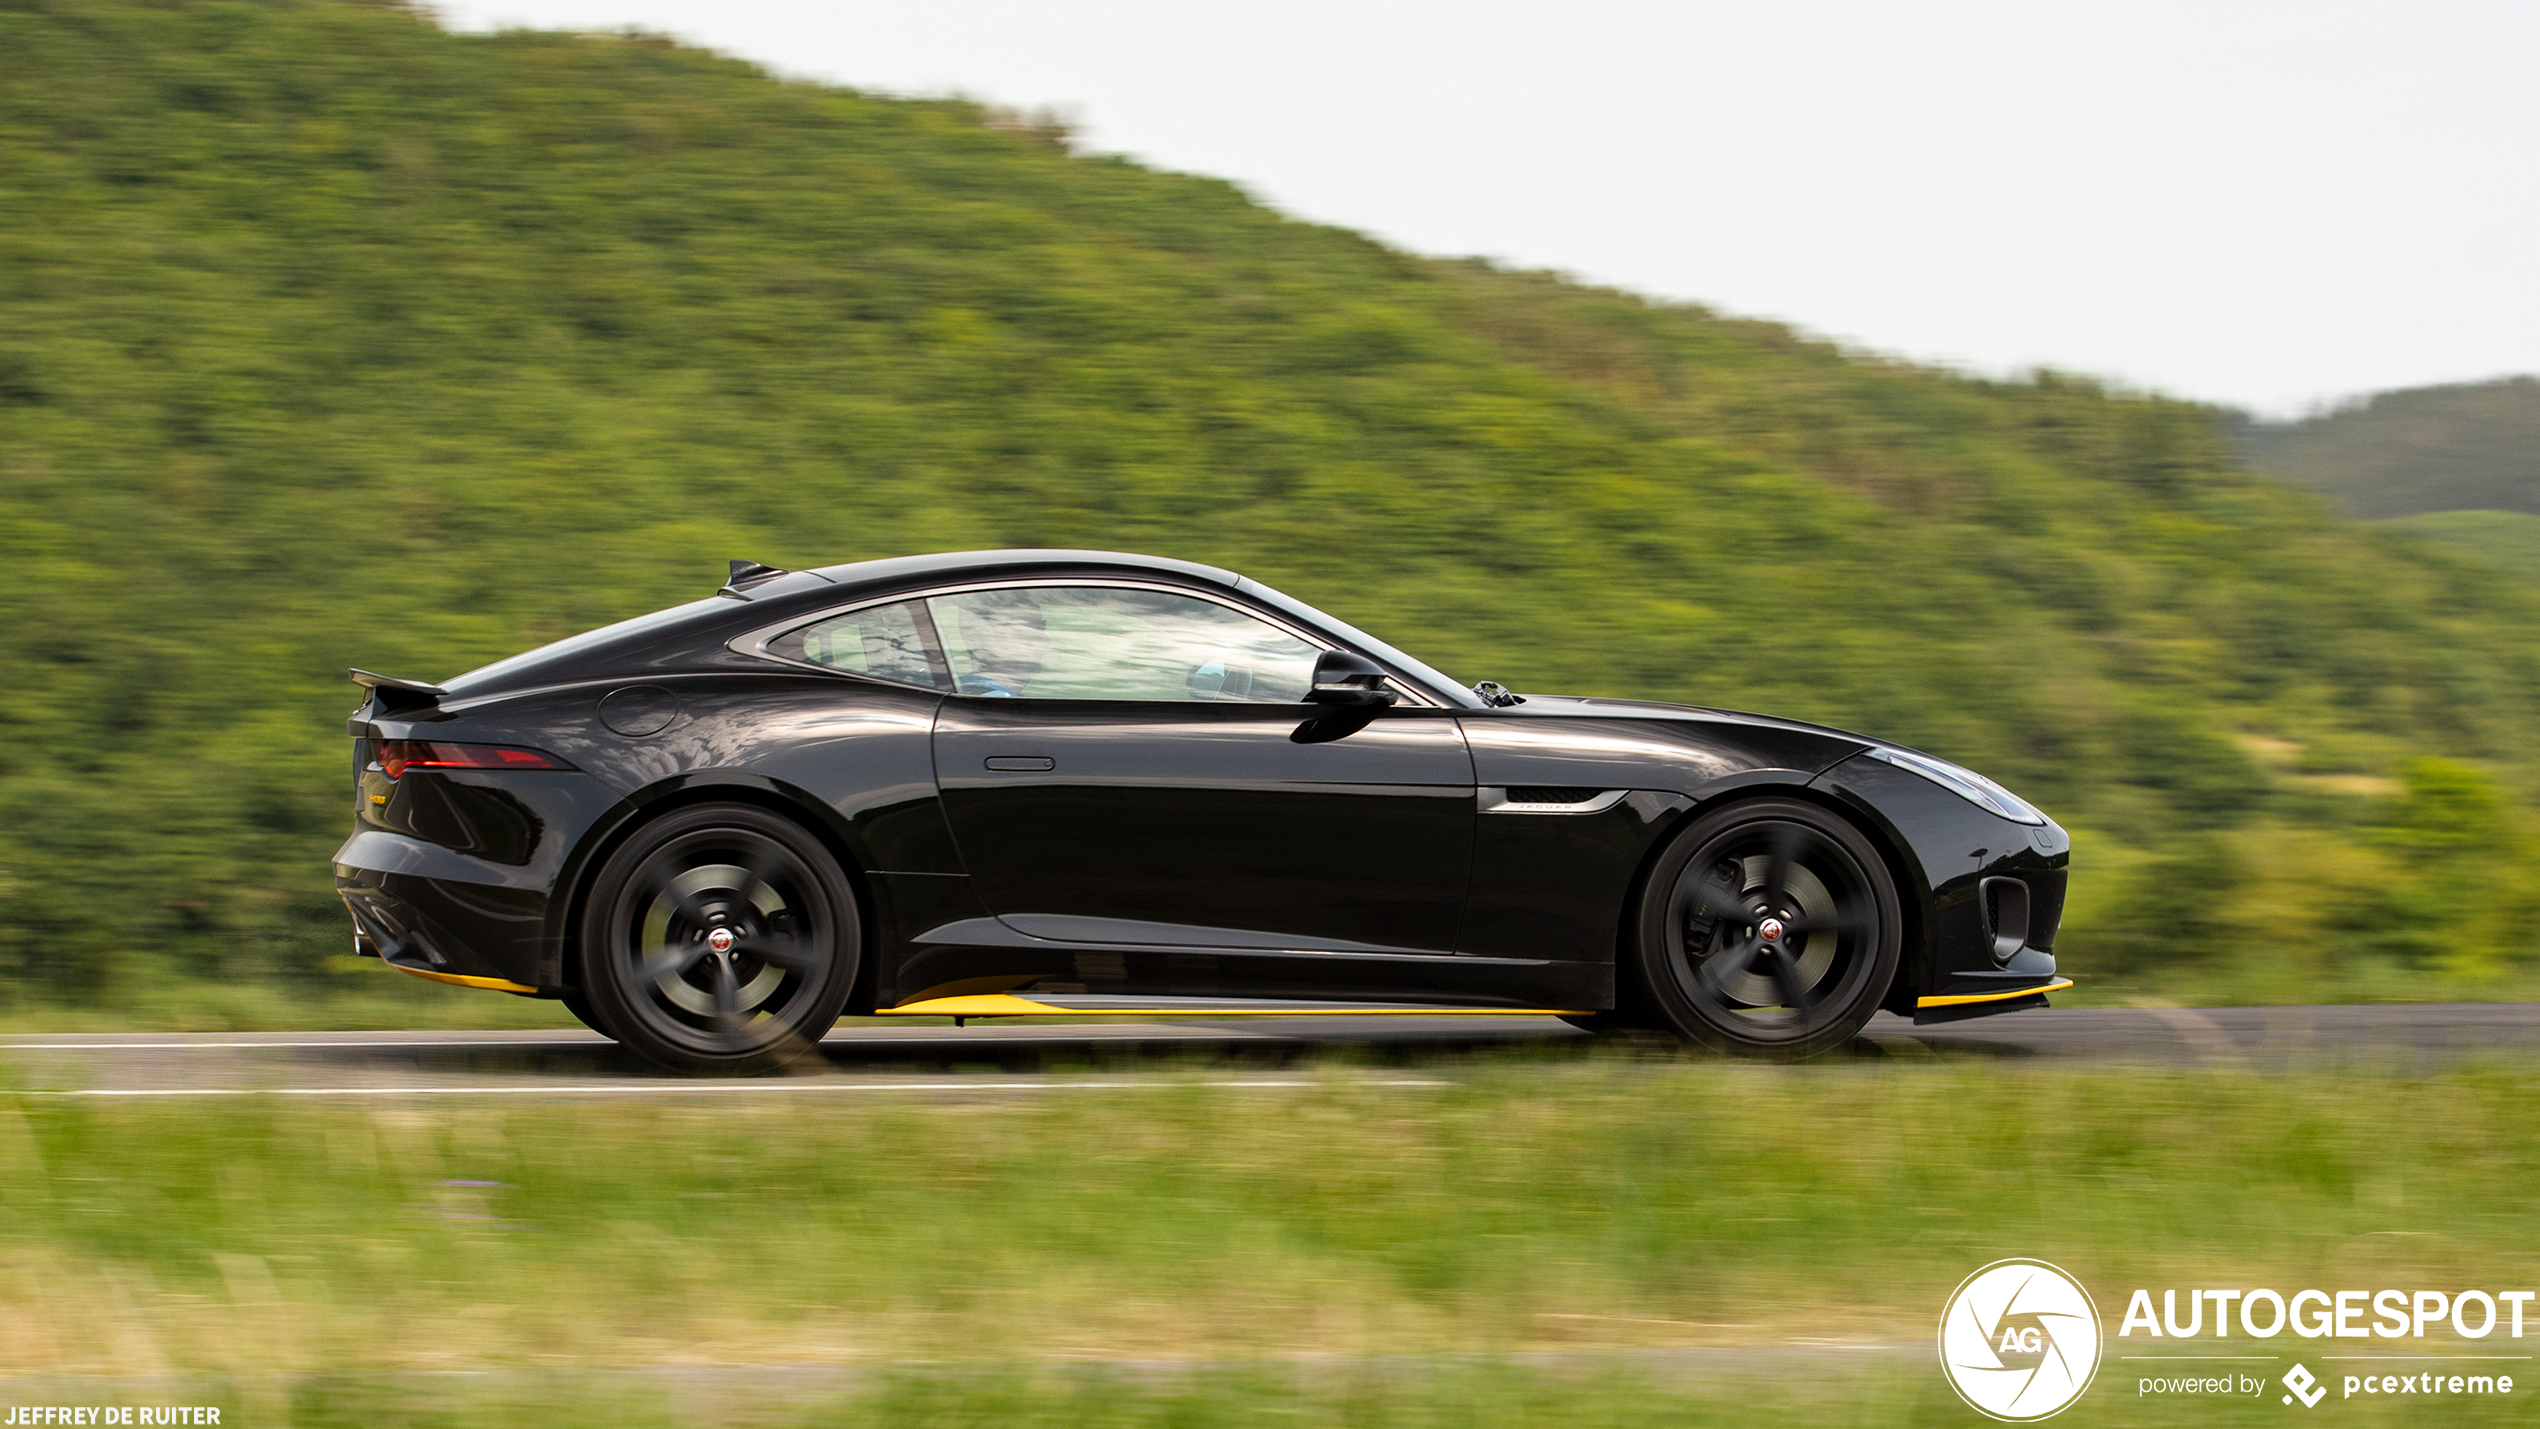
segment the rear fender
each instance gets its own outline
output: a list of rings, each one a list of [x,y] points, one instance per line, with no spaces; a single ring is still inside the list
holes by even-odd
[[[585,903],[600,866],[639,828],[671,810],[707,802],[750,803],[790,817],[817,836],[839,863],[860,905],[863,960],[850,1007],[869,1005],[886,929],[893,925],[881,905],[884,895],[868,875],[873,859],[852,825],[835,808],[789,783],[741,771],[710,771],[670,778],[627,797],[592,825],[569,855],[557,882],[558,895],[549,902],[541,985],[579,986],[579,936]]]

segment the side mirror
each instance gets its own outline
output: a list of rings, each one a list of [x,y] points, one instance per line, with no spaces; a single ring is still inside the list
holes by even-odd
[[[1353,652],[1334,650],[1322,654],[1314,667],[1311,690],[1304,696],[1308,703],[1342,707],[1379,708],[1395,704],[1396,696],[1384,687],[1386,673],[1373,662]]]

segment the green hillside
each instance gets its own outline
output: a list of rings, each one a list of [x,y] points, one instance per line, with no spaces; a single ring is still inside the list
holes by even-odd
[[[2519,510],[2441,510],[2381,521],[2380,526],[2484,559],[2506,570],[2540,580],[2540,516]]]
[[[2488,382],[2427,387],[2380,393],[2363,403],[2292,423],[2246,423],[2240,430],[2241,445],[2253,466],[2331,497],[2353,516],[2369,519],[2454,510],[2498,510],[2540,514],[2540,378],[2522,376]]]
[[[1992,384],[1846,355],[1778,328],[1473,264],[1428,261],[1262,210],[1224,182],[1148,171],[963,103],[893,101],[764,77],[746,65],[647,39],[448,35],[398,9],[319,1],[20,0],[0,9],[0,790],[0,982],[18,1002],[244,1008],[194,981],[321,991],[378,985],[377,967],[350,964],[325,860],[344,828],[346,665],[437,678],[558,635],[710,591],[731,555],[791,566],[933,549],[1056,543],[1147,550],[1245,569],[1474,679],[1764,709],[1864,728],[1977,763],[2057,812],[2083,839],[2069,960],[2102,995],[2479,996],[2519,986],[2532,943],[2518,849],[2540,781],[2540,588],[2485,562],[2337,519],[2321,500],[2245,472],[2217,412],[2055,378]]]

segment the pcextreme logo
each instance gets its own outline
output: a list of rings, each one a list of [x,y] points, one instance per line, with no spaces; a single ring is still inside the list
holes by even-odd
[[[2101,1328],[2094,1305],[2083,1286],[2056,1266],[2037,1260],[2006,1259],[1982,1267],[1960,1284],[1945,1306],[1939,1333],[1939,1355],[1950,1384],[1972,1409],[2005,1422],[2028,1422],[2052,1417],[2077,1400],[2093,1379],[2101,1354]]]
[[[2315,1407],[2328,1391],[2306,1366],[2298,1362],[2282,1378],[2282,1383],[2290,1392],[2282,1397],[2285,1404],[2291,1405],[2297,1397],[2305,1408]]]

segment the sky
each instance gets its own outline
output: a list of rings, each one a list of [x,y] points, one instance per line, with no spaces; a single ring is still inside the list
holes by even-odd
[[[1021,109],[1053,108],[1077,126],[1079,148],[1230,179],[1283,213],[1353,228],[1422,254],[1473,255],[1793,325],[1854,347],[1996,375],[2044,366],[2285,417],[2374,390],[2540,371],[2540,81],[2540,4],[2041,0],[1748,0],[1744,4],[1475,0],[934,0],[443,0],[451,27],[645,28],[750,59],[783,74],[899,94],[960,94]]]

